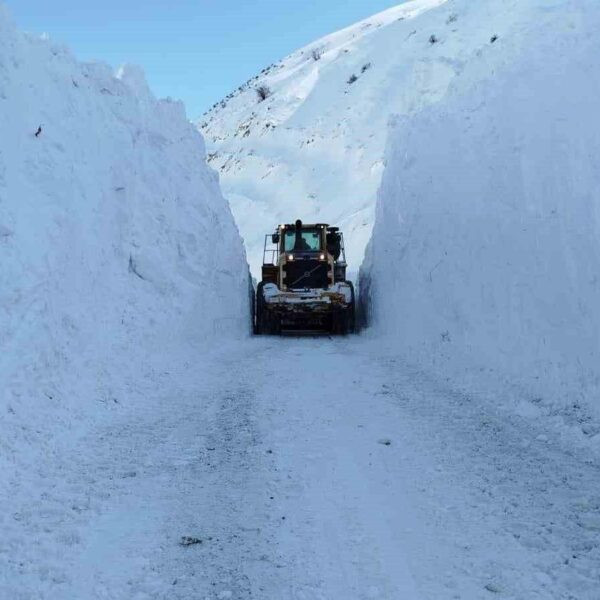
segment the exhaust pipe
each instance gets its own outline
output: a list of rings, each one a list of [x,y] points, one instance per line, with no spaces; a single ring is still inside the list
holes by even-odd
[[[298,250],[302,248],[302,222],[299,218],[295,223],[295,250]]]

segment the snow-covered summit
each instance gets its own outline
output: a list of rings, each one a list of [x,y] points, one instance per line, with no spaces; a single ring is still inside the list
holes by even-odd
[[[441,80],[423,97],[423,86],[431,87],[419,74],[428,67],[412,69],[410,64],[431,53],[429,38],[432,33],[424,20],[429,11],[440,26],[451,17],[451,11],[442,8],[447,0],[416,0],[390,9],[317,41],[270,66],[213,107],[203,118],[199,125],[207,140],[210,164],[219,171],[224,192],[228,198],[246,244],[252,268],[256,270],[261,263],[263,235],[278,223],[301,217],[306,221],[326,221],[340,225],[346,233],[352,267],[357,268],[371,229],[375,193],[381,177],[387,120],[392,113],[410,111],[419,95],[427,102],[447,83]],[[256,91],[262,87],[267,97],[263,102]]]
[[[413,115],[444,98],[450,84],[470,62],[485,62],[487,53],[502,55],[507,40],[537,11],[535,3],[511,1],[477,3],[448,0],[419,0],[404,3],[321,39],[270,66],[213,107],[199,124],[206,138],[210,164],[219,171],[224,192],[229,199],[255,272],[262,258],[263,235],[278,223],[296,218],[339,224],[346,234],[351,268],[357,270],[372,228],[376,192],[382,176],[389,118],[393,115]],[[259,99],[259,88],[267,98]]]

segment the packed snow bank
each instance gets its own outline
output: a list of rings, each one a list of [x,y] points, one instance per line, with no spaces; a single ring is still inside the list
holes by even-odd
[[[64,47],[24,35],[15,29],[0,5],[0,438],[2,483],[20,481],[27,462],[46,451],[86,413],[99,419],[104,407],[124,405],[137,393],[134,375],[143,357],[157,350],[167,356],[175,348],[194,343],[187,358],[195,358],[218,339],[245,335],[248,330],[248,278],[244,250],[228,206],[221,196],[216,175],[204,165],[204,142],[177,101],[153,99],[140,70],[126,67],[116,76],[103,64],[79,64]]]
[[[362,302],[369,309],[376,331],[387,335],[394,346],[457,377],[467,372],[500,376],[530,391],[535,404],[521,407],[528,415],[549,414],[570,424],[580,438],[600,440],[591,416],[600,414],[600,125],[597,106],[600,97],[599,40],[600,12],[595,2],[530,1],[510,39],[499,37],[482,50],[479,61],[470,63],[454,81],[445,100],[408,119],[399,118],[393,126],[373,235],[362,270]],[[468,10],[485,12],[492,1],[470,6]]]

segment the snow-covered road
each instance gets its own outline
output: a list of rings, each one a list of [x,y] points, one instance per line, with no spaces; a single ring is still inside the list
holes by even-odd
[[[493,397],[458,391],[396,358],[382,357],[373,341],[355,337],[344,339],[258,338],[215,354],[202,366],[184,362],[164,370],[149,367],[145,377],[148,393],[143,403],[114,407],[113,417],[58,450],[39,466],[39,494],[24,504],[16,486],[3,520],[1,598],[68,600],[180,599],[335,600],[427,600],[496,598],[597,600],[600,596],[600,471],[596,462],[564,446],[540,425],[495,408]]]

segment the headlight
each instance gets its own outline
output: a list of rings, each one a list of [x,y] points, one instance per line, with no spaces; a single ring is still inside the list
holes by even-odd
[[[326,256],[325,254],[321,254],[319,258],[321,259],[319,260],[326,260]]]
[[[294,260],[294,256],[293,254],[289,254],[287,257],[288,261],[292,261]]]

